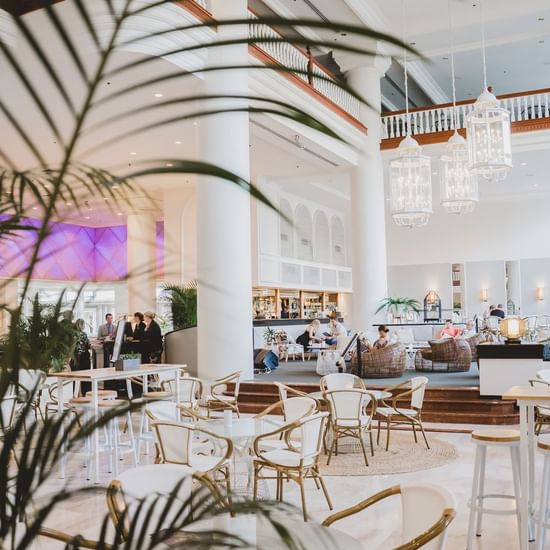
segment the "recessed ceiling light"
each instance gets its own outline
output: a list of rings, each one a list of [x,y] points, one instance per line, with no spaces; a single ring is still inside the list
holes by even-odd
[[[32,209],[33,210],[38,210],[38,207],[37,206],[33,206]]]
[[[174,165],[171,163],[166,163],[167,168],[168,167],[172,167]]]
[[[175,141],[176,146],[177,145],[181,145],[182,143],[182,142],[178,140],[179,141]]]
[[[154,96],[156,98],[162,98],[163,96],[163,94],[161,93],[155,93]]]
[[[520,162],[521,166],[526,166],[527,164],[527,162],[521,162],[521,164]]]
[[[70,206],[73,204],[70,202],[66,202],[66,206]]]
[[[90,216],[85,216],[85,219],[89,220],[90,218]]]
[[[387,198],[384,200],[389,201],[390,201],[390,198]]]
[[[124,214],[121,212],[117,212],[117,216],[121,216]]]
[[[132,150],[129,154],[132,156],[138,155],[137,154],[137,153],[133,151]]]
[[[109,197],[104,196],[103,199],[105,200],[109,200]]]
[[[193,123],[194,126],[197,126],[197,122],[195,120]]]

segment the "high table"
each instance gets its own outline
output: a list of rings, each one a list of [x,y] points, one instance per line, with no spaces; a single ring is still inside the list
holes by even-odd
[[[520,545],[521,550],[527,550],[529,546],[529,521],[533,508],[535,480],[534,467],[534,457],[535,437],[534,432],[535,418],[534,411],[536,405],[550,405],[550,392],[546,388],[526,386],[513,386],[502,395],[502,399],[517,401],[520,409],[520,460],[521,466],[520,470],[521,488],[520,511]]]
[[[179,373],[186,368],[186,365],[160,364],[143,364],[137,369],[122,371],[111,368],[88,369],[87,370],[59,372],[49,375],[57,379],[57,396],[63,396],[63,381],[84,382],[91,382],[92,400],[94,419],[98,419],[99,413],[98,384],[105,381],[112,380],[123,380],[136,377],[142,377],[143,381],[143,391],[146,392],[148,388],[147,376],[158,374],[173,373],[175,381],[175,392],[176,402],[179,402],[180,393],[179,380]],[[99,484],[99,431],[95,429],[93,435],[94,471],[94,482]],[[58,398],[58,414],[62,415],[64,408],[64,403],[62,398]],[[61,477],[64,478],[65,472],[65,462],[64,455],[60,463]]]

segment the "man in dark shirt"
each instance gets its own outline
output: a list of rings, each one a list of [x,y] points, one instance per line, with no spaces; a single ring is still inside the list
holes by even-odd
[[[502,304],[498,304],[498,306],[490,311],[490,316],[494,316],[499,317],[503,320],[505,318],[506,314],[504,310],[504,306]]]

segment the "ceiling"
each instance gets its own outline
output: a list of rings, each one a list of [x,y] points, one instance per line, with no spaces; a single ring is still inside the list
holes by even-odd
[[[269,4],[301,17],[311,17],[332,22],[361,23],[397,36],[414,45],[426,59],[409,64],[410,83],[423,89],[427,97],[423,103],[421,94],[416,94],[414,106],[450,101],[452,96],[450,70],[451,35],[454,41],[458,101],[478,96],[483,86],[481,55],[481,7],[485,18],[488,76],[488,84],[492,85],[496,94],[502,94],[547,87],[550,80],[550,2],[546,0],[448,0],[292,0],[268,0]],[[404,108],[403,80],[395,76],[382,84],[387,102],[398,109]],[[352,43],[360,39],[334,32],[332,39],[336,48],[339,43]],[[394,50],[393,54],[401,61],[402,53]],[[449,4],[452,15],[452,31],[449,22]],[[403,5],[407,24],[404,30]]]

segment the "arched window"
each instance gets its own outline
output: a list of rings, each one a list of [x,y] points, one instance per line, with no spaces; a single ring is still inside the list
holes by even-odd
[[[294,219],[296,231],[296,244],[297,258],[302,260],[313,261],[313,249],[312,236],[313,230],[312,225],[312,218],[310,212],[303,204],[300,204],[296,207]]]
[[[333,216],[331,221],[332,231],[332,262],[337,265],[346,265],[345,238],[345,233],[344,226],[340,218],[336,216]]]
[[[289,221],[285,220],[281,215],[280,220],[280,242],[281,256],[286,257],[294,257],[294,237],[292,224],[293,222],[293,216],[292,209],[289,202],[285,199],[281,199],[280,204],[280,211]]]
[[[324,212],[317,210],[314,216],[315,260],[321,263],[330,263],[330,235],[328,219]]]

